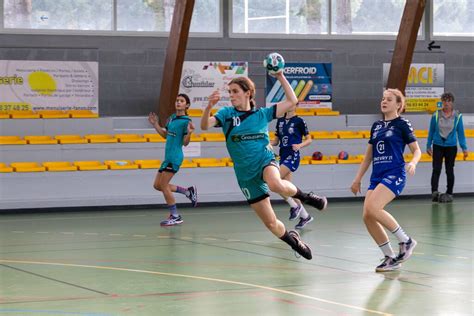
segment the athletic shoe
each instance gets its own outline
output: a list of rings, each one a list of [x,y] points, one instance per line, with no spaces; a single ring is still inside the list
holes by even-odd
[[[313,221],[315,219],[311,216],[309,214],[307,218],[300,218],[300,219],[297,225],[295,225],[295,229],[300,229],[304,228],[307,224]]]
[[[197,198],[197,190],[196,186],[190,186],[192,187],[188,187],[187,189],[189,193],[188,199],[189,198],[192,204],[192,207],[196,207],[198,203]]]
[[[290,213],[289,220],[292,221],[296,219],[300,215],[302,208],[301,204],[296,207],[291,207],[290,209]]]
[[[442,203],[448,203],[453,202],[453,195],[451,194],[444,193],[439,196],[439,202]]]
[[[375,270],[377,272],[387,272],[399,269],[401,266],[401,264],[394,258],[388,257],[390,256],[385,256],[381,264],[378,265]]]
[[[298,232],[294,231],[289,231],[288,233],[296,242],[296,246],[292,249],[298,253],[301,256],[308,260],[312,260],[312,253],[310,248],[307,244],[302,241]]]
[[[433,193],[432,191],[432,202],[439,202],[440,193],[438,191],[434,191]]]
[[[305,203],[314,207],[321,211],[322,211],[325,209],[326,209],[328,203],[327,198],[323,196],[321,197],[312,192],[309,192],[309,193],[305,195],[304,200]]]
[[[413,251],[417,244],[417,241],[411,238],[406,242],[404,243],[399,243],[399,253],[396,258],[397,262],[401,263],[409,259],[412,255]]]
[[[161,222],[160,223],[161,226],[174,226],[180,224],[181,224],[184,222],[181,216],[179,215],[176,217],[172,215],[170,215],[167,219]]]

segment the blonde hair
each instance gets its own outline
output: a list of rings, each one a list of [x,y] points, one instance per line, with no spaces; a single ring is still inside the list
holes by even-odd
[[[228,85],[232,84],[236,84],[240,86],[241,89],[245,92],[250,91],[250,104],[253,109],[256,105],[255,100],[256,90],[254,82],[250,79],[246,77],[238,77],[233,79],[228,83]]]
[[[402,92],[398,89],[387,88],[385,91],[392,93],[395,97],[397,103],[402,105],[397,110],[397,114],[403,113],[405,110],[406,103],[405,102],[405,97]]]

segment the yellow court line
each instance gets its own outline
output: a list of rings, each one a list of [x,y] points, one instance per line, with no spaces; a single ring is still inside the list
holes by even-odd
[[[265,290],[294,296],[320,302],[344,307],[370,313],[388,316],[392,316],[392,314],[386,313],[380,311],[372,310],[361,307],[351,305],[332,301],[306,295],[281,289],[274,288],[261,285],[242,282],[220,279],[189,275],[143,270],[123,268],[103,266],[73,264],[49,262],[23,261],[19,260],[6,260],[0,259],[0,263],[9,263],[32,264],[45,265],[58,266],[99,269],[108,270],[131,272],[150,274],[193,279],[217,282],[229,284],[238,285],[262,289]]]

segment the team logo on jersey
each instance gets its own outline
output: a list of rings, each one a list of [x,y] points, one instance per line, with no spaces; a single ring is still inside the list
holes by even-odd
[[[232,135],[231,139],[232,139],[233,142],[249,141],[261,139],[264,139],[266,134],[264,133],[257,133],[253,134],[249,134],[237,135]]]
[[[293,126],[290,126],[288,129],[288,133],[291,134],[295,133],[294,132],[294,130]]]
[[[377,131],[381,129],[382,127],[383,126],[379,124],[375,126],[377,127],[374,128],[374,131]]]
[[[378,141],[376,145],[376,149],[379,154],[384,154],[385,152],[385,146],[384,141]]]
[[[397,178],[399,179],[395,182],[397,186],[401,184],[403,181],[403,179],[401,178]]]
[[[288,140],[289,140],[288,136],[284,136],[281,141],[283,146],[286,147],[288,144]]]
[[[390,137],[393,136],[393,131],[392,130],[388,130],[385,134],[386,137]]]

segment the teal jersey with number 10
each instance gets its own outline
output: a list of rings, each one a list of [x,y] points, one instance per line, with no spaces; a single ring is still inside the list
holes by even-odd
[[[270,142],[268,131],[268,123],[276,118],[276,106],[265,108],[261,108],[256,110],[244,111],[239,111],[232,107],[222,107],[215,115],[217,122],[217,127],[222,127],[224,133],[226,137],[226,146],[231,157],[234,163],[234,169],[238,180],[248,180],[254,178],[256,175],[261,173],[263,167],[275,159],[275,157]]]

